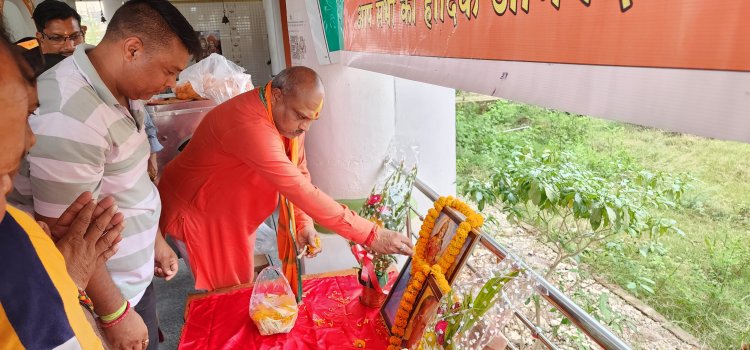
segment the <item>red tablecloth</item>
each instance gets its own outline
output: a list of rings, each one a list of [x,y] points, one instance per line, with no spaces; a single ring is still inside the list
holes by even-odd
[[[386,349],[388,344],[388,335],[378,309],[367,308],[359,303],[361,288],[354,275],[339,276],[316,278],[303,281],[303,302],[294,328],[290,333],[267,336],[261,336],[249,315],[249,301],[252,291],[251,287],[192,299],[188,305],[187,318],[182,331],[179,349],[282,349],[286,350],[305,349],[357,349],[355,342],[364,341],[365,349]]]

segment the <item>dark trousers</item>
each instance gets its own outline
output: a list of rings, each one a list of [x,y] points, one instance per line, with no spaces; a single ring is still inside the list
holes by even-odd
[[[159,350],[158,319],[156,309],[156,296],[153,283],[151,283],[147,288],[141,299],[133,309],[140,315],[148,329],[149,343],[147,350]]]

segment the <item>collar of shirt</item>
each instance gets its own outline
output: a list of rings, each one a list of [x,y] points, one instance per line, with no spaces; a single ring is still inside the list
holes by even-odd
[[[78,69],[103,102],[117,109],[127,116],[131,118],[135,121],[137,129],[140,131],[144,128],[144,107],[142,101],[137,101],[129,100],[129,106],[122,106],[105,84],[101,78],[88,57],[87,52],[96,46],[85,44],[81,44],[76,47],[72,56]]]

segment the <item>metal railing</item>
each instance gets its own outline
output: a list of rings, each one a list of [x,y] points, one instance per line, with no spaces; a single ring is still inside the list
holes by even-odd
[[[513,256],[514,263],[527,271],[533,279],[535,292],[570,320],[572,324],[585,334],[588,338],[605,349],[631,350],[629,346],[607,328],[582,309],[566,295],[549,283],[546,279],[539,275],[524,262],[511,254],[505,247],[483,232],[477,232],[481,244],[501,260]],[[537,339],[549,349],[558,349],[545,334],[543,330],[520,312],[514,310],[514,315],[530,331],[533,338]],[[414,186],[430,200],[437,201],[440,195],[420,179],[416,179]],[[445,208],[444,211],[453,221],[460,222],[464,220],[459,213],[451,208]],[[467,263],[467,268],[473,269]],[[509,347],[514,348],[510,343]]]

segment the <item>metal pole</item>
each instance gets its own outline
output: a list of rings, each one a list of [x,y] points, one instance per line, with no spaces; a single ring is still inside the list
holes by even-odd
[[[536,282],[535,288],[538,294],[541,296],[562,313],[579,329],[583,332],[591,339],[605,349],[630,350],[630,347],[608,329],[583,310],[574,302],[545,279],[537,274],[531,269],[520,259],[514,259],[518,264],[533,276]],[[478,232],[480,237],[480,243],[499,257],[503,259],[511,255],[506,248],[485,234]],[[433,201],[436,201],[439,197],[438,193],[433,190],[426,184],[417,178],[414,183],[415,187]],[[463,220],[456,211],[448,207],[446,212],[448,216],[455,220],[461,221]],[[529,322],[525,317],[521,319],[524,323]],[[531,332],[539,329],[535,325]],[[551,344],[544,344],[550,347]]]

